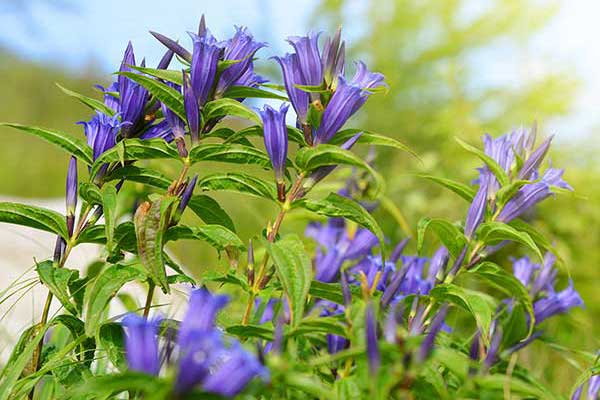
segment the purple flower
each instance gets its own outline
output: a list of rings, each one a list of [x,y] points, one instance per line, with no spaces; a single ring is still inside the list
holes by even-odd
[[[156,32],[150,31],[151,34],[171,51],[178,55],[186,61],[191,62],[192,58],[191,53],[184,48],[184,47],[180,45],[175,41],[161,34]]]
[[[427,281],[431,284],[432,288],[435,284],[440,273],[444,271],[448,262],[449,258],[449,254],[447,248],[442,245],[434,254],[431,259],[429,263],[429,267],[427,273]]]
[[[78,179],[77,163],[77,159],[73,156],[72,156],[69,163],[67,175],[66,186],[66,203],[67,215],[75,216],[74,215],[77,203]]]
[[[446,304],[440,308],[438,312],[432,320],[427,333],[420,347],[419,352],[419,360],[423,361],[428,358],[432,351],[435,339],[439,332],[443,327],[444,320],[446,316],[448,309],[448,305]]]
[[[185,125],[183,121],[169,108],[163,103],[161,103],[161,108],[166,121],[171,129],[176,141],[179,138],[183,138],[185,133]],[[167,82],[166,84],[180,93],[181,89],[178,85],[171,82]]]
[[[183,71],[183,87],[184,105],[192,143],[194,145],[198,143],[200,138],[199,136],[200,122],[200,115],[198,103],[198,99],[193,88],[188,74]]]
[[[84,126],[85,133],[87,140],[87,144],[93,149],[93,159],[96,160],[103,153],[116,145],[116,138],[122,126],[126,125],[128,123],[121,123],[117,116],[110,117],[98,111],[89,122],[78,122]]]
[[[594,375],[589,379],[588,388],[588,399],[597,399],[600,391],[600,375]]]
[[[490,345],[487,351],[486,357],[483,362],[483,366],[485,370],[489,369],[497,360],[497,356],[500,346],[502,342],[502,331],[495,321],[493,327],[493,332]]]
[[[345,349],[349,346],[349,341],[344,337],[339,335],[331,334],[327,334],[326,336],[328,351],[330,354],[334,354]],[[341,305],[331,302],[322,300],[324,301],[319,301],[317,307],[321,308],[320,317],[330,316],[341,315],[345,313],[345,307]]]
[[[400,242],[396,245],[390,256],[390,261],[394,263],[396,263],[400,258],[410,239],[409,238],[405,238]]]
[[[275,57],[282,69],[284,83],[288,96],[297,115],[298,120],[301,124],[305,124],[309,105],[309,98],[308,93],[297,88],[296,85],[304,85],[301,71],[297,54],[287,54],[283,57]]]
[[[345,64],[345,45],[343,41],[341,41],[341,28],[338,28],[335,35],[331,38],[327,37],[324,44],[322,55],[322,61],[323,77],[326,84],[334,89],[337,84],[337,80],[339,76],[344,74]]]
[[[376,375],[379,369],[381,361],[377,338],[377,329],[375,316],[372,304],[368,304],[366,311],[366,341],[368,364],[369,368],[369,372],[372,376]]]
[[[117,82],[114,82],[106,89],[100,85],[95,85],[96,88],[100,90],[104,93],[104,104],[111,109],[116,112],[118,112],[119,104],[119,99],[112,94],[118,94],[119,87]]]
[[[219,362],[220,358],[224,356],[225,350],[222,342],[220,333],[215,330],[211,326],[211,330],[203,331],[192,331],[184,345],[181,344],[181,339],[178,339],[180,348],[179,353],[179,362],[178,371],[175,382],[175,391],[178,393],[187,393],[208,377],[214,365]],[[188,314],[191,310],[192,309],[188,309]]]
[[[185,348],[189,342],[193,340],[193,336],[198,332],[205,332],[213,330],[217,313],[228,303],[228,297],[224,295],[213,295],[205,288],[201,288],[192,290],[188,305],[188,310],[182,322],[179,332],[178,343],[181,347]]]
[[[498,216],[497,220],[501,222],[509,222],[518,217],[537,204],[553,194],[552,189],[553,186],[569,190],[573,190],[562,178],[564,170],[549,168],[540,181],[524,185],[506,204]]]
[[[283,103],[278,111],[266,104],[260,114],[262,119],[264,132],[264,141],[266,149],[272,164],[276,180],[279,184],[284,182],[288,145],[287,127],[285,121],[286,114],[289,106]]]
[[[198,101],[198,106],[203,106],[209,98],[215,81],[217,71],[217,67],[223,48],[207,30],[203,35],[190,34],[193,40],[193,51],[190,71],[191,73],[191,85]]]
[[[187,206],[193,194],[194,189],[196,185],[198,177],[197,173],[192,179],[186,186],[186,187],[181,196],[181,198],[177,211],[178,214],[182,214],[185,209]]]
[[[341,75],[337,87],[330,100],[323,114],[322,121],[316,132],[314,141],[315,145],[328,142],[354,113],[365,103],[370,94],[369,89],[373,89],[384,85],[382,74],[369,72],[364,63],[360,62],[357,65],[357,70],[353,79],[349,84]]]
[[[122,137],[132,137],[131,133],[135,131],[143,121],[144,109],[148,96],[147,90],[142,86],[123,75],[119,75],[117,82],[119,91],[119,113],[121,117],[121,121],[124,123]],[[123,60],[119,72],[132,72],[131,66],[136,66],[135,58],[131,42],[129,42],[125,52]],[[144,62],[142,62],[141,66],[144,66]]]
[[[140,135],[140,139],[146,139],[161,138],[165,140],[168,144],[174,140],[174,136],[171,128],[166,120],[163,120],[158,123],[151,126]]]
[[[293,46],[298,60],[298,64],[302,78],[302,85],[316,86],[320,86],[323,81],[322,65],[318,45],[318,40],[320,33],[314,34],[309,33],[307,36],[295,36],[289,37],[287,41]]]
[[[205,380],[202,385],[205,391],[218,394],[227,397],[233,397],[240,393],[254,376],[261,376],[264,380],[268,379],[268,372],[265,367],[261,365],[255,357],[247,352],[236,342],[223,353],[219,359],[211,368],[211,372]]]
[[[227,41],[224,52],[224,60],[237,61],[238,62],[226,68],[221,75],[216,90],[216,94],[223,94],[228,88],[234,84],[253,67],[252,59],[255,53],[261,48],[265,46],[265,43],[256,42],[250,32],[244,27],[236,27],[236,32],[233,38]]]
[[[158,331],[161,320],[160,318],[156,318],[150,321],[134,314],[128,314],[121,322],[126,329],[125,344],[125,349],[128,365],[131,370],[143,372],[150,375],[158,375],[160,369],[160,365],[158,343]]]
[[[464,232],[467,237],[471,238],[473,234],[484,218],[487,205],[488,195],[488,185],[489,175],[483,175],[479,181],[479,188],[469,209],[466,219]]]
[[[544,320],[552,316],[568,312],[571,308],[583,305],[583,301],[577,291],[574,290],[572,281],[569,281],[569,286],[565,289],[559,292],[554,292],[548,293],[547,297],[537,300],[534,304],[534,312],[536,324],[540,323]]]
[[[518,177],[520,179],[530,179],[536,173],[538,169],[545,157],[548,151],[552,141],[553,137],[551,136],[545,141],[527,158],[519,172]]]

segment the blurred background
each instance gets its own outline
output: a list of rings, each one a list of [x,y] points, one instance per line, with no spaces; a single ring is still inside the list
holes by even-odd
[[[593,43],[600,35],[600,1],[472,0],[297,0],[292,3],[273,0],[224,0],[217,2],[174,0],[167,2],[104,0],[0,0],[0,121],[46,126],[83,136],[83,129],[74,122],[90,118],[90,111],[58,90],[55,82],[75,91],[96,96],[93,85],[109,83],[118,67],[128,39],[132,41],[138,60],[145,56],[149,65],[155,65],[165,49],[148,34],[150,28],[188,44],[186,32],[195,30],[201,14],[205,13],[210,30],[221,40],[232,34],[234,25],[247,25],[258,39],[270,43],[268,48],[259,52],[259,72],[279,82],[279,71],[267,57],[288,51],[284,37],[309,31],[331,31],[342,24],[350,60],[363,59],[371,69],[384,73],[391,89],[387,95],[373,96],[353,124],[395,137],[413,148],[422,158],[422,163],[404,153],[379,150],[375,164],[388,180],[386,195],[396,205],[396,218],[378,217],[390,237],[397,240],[406,235],[398,222],[398,210],[412,230],[422,216],[464,218],[468,207],[461,199],[415,176],[424,172],[466,182],[474,178],[477,163],[456,145],[455,136],[476,144],[485,132],[495,135],[538,121],[542,135],[556,135],[551,157],[553,165],[566,168],[565,178],[576,190],[576,195],[549,199],[538,211],[536,226],[553,240],[565,262],[562,280],[573,279],[587,306],[551,322],[546,329],[560,345],[539,343],[522,355],[539,377],[564,394],[578,375],[577,362],[568,349],[598,349],[600,334],[600,195],[600,46]],[[0,196],[62,209],[67,156],[40,140],[0,127]],[[228,194],[215,196],[238,222],[238,233],[244,240],[259,232],[275,211],[269,203]],[[25,270],[32,265],[30,251],[21,249],[28,242],[3,224],[0,257]],[[206,265],[219,261],[211,250],[190,242],[172,249],[198,276]],[[39,257],[48,256],[54,240],[44,236],[35,247]],[[283,230],[302,230],[305,220],[289,222]],[[0,277],[0,289],[9,283]],[[203,166],[203,173],[212,166]]]

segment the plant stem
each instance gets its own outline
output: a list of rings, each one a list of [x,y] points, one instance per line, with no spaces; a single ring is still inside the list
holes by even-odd
[[[153,281],[149,280],[148,289],[146,300],[144,308],[143,315],[144,319],[147,319],[148,317],[152,302],[153,295],[155,290],[155,284]]]

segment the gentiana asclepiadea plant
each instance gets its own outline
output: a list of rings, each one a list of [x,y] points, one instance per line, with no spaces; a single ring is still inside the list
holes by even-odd
[[[138,399],[251,398],[389,399],[474,398],[562,398],[519,363],[517,355],[535,341],[552,342],[545,330],[546,321],[584,304],[573,283],[558,278],[563,263],[551,242],[536,230],[532,210],[554,194],[573,190],[563,177],[563,170],[547,166],[551,139],[538,140],[536,127],[516,130],[496,138],[484,136],[483,150],[459,140],[459,144],[483,162],[472,185],[432,176],[423,177],[440,184],[466,200],[464,221],[425,217],[418,223],[415,236],[392,244],[374,217],[383,188],[381,177],[373,168],[373,150],[364,158],[351,150],[367,145],[408,151],[403,143],[365,129],[343,128],[370,97],[388,89],[383,74],[371,72],[363,61],[354,64],[354,76],[346,73],[345,46],[339,29],[333,36],[317,34],[290,37],[291,53],[273,58],[281,68],[283,85],[270,83],[254,72],[254,61],[265,44],[256,40],[246,28],[236,28],[232,37],[221,42],[210,33],[202,17],[198,31],[190,34],[192,47],[155,32],[151,33],[167,50],[155,69],[137,61],[129,42],[115,82],[101,91],[101,100],[60,88],[92,109],[90,120],[81,122],[85,139],[45,128],[5,124],[54,144],[72,155],[67,170],[65,215],[39,207],[0,202],[0,220],[57,234],[54,254],[35,263],[39,280],[49,290],[39,322],[24,331],[0,375],[0,398]],[[236,222],[210,194],[224,190],[264,199],[280,206],[277,215],[245,243],[236,233]],[[166,243],[185,239],[204,241],[226,257],[230,270],[211,266],[196,280],[165,251]],[[591,366],[584,370],[569,395],[574,399],[598,397],[598,356],[582,351],[577,352]],[[84,273],[72,268],[68,255],[83,242],[99,244],[101,263]],[[153,296],[160,290],[170,300],[175,286],[185,286],[190,300],[180,321]],[[127,314],[114,316],[113,303],[123,302],[123,285],[132,282],[143,285],[147,294]],[[308,223],[303,236],[279,233],[289,214],[319,216]],[[322,181],[338,169],[345,172],[353,169],[336,191],[323,195]],[[127,187],[143,187],[132,213],[124,213]],[[201,167],[207,162],[232,164],[231,173]],[[282,102],[277,106],[248,107],[249,98]],[[162,164],[173,160],[180,163],[175,176],[165,175]],[[229,116],[246,121],[247,126],[237,131],[229,126]],[[187,225],[186,213],[195,213],[203,224]],[[271,179],[254,173],[258,167],[271,172]],[[50,315],[51,304],[61,304],[59,315]]]

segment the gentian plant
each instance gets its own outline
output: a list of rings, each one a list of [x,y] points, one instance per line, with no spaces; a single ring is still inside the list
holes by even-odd
[[[558,193],[573,191],[560,169],[548,165],[551,138],[537,138],[537,128],[519,129],[496,138],[485,134],[482,146],[457,143],[482,162],[470,185],[443,177],[422,176],[466,199],[462,220],[424,217],[416,227],[416,236],[393,243],[376,221],[383,180],[374,169],[374,151],[361,158],[361,145],[408,151],[402,142],[364,129],[344,128],[370,97],[388,89],[384,76],[360,61],[348,68],[340,29],[332,36],[316,33],[288,38],[291,52],[273,59],[282,68],[282,85],[270,84],[253,70],[257,55],[264,46],[246,28],[236,27],[232,37],[222,41],[211,35],[203,17],[197,32],[190,33],[190,46],[152,31],[167,51],[155,69],[136,61],[132,44],[128,44],[114,83],[100,90],[101,100],[60,88],[93,110],[78,135],[12,123],[2,124],[43,139],[71,154],[66,176],[66,214],[24,204],[0,203],[0,220],[56,234],[55,253],[35,262],[36,279],[48,289],[39,321],[24,331],[0,374],[0,399],[191,399],[218,398],[345,399],[562,398],[519,362],[519,353],[533,342],[550,342],[546,321],[584,305],[572,281],[563,279],[564,264],[551,241],[535,229],[535,206]],[[211,195],[222,190],[272,201],[279,209],[262,231],[242,240],[236,232],[236,223]],[[224,255],[229,268],[210,266],[192,278],[196,266],[182,266],[165,250],[168,243],[181,240],[204,241]],[[569,395],[574,399],[598,398],[600,365],[595,354],[579,351],[588,362]],[[68,261],[73,249],[86,242],[100,245],[99,262],[84,272]],[[303,235],[279,233],[289,214],[313,216]],[[179,316],[170,305],[175,288],[190,298]],[[337,169],[346,174],[344,184],[332,179],[324,196],[322,181]],[[137,300],[123,287],[133,282],[144,288],[146,296]],[[233,164],[233,172],[218,172],[202,166],[209,162]],[[134,210],[127,212],[131,186],[138,188]],[[169,161],[179,162],[177,172],[162,167]],[[186,214],[194,213],[203,223],[190,224]],[[269,103],[258,107],[247,99],[269,99]],[[231,116],[247,125],[234,131]],[[116,312],[119,302],[126,305],[126,313]],[[51,305],[60,305],[59,313],[51,313]]]

